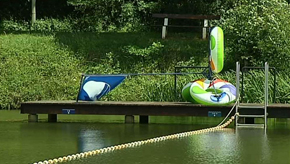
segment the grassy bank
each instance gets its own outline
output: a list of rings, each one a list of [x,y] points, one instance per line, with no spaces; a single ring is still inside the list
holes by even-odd
[[[40,100],[72,100],[76,98],[81,73],[100,74],[137,73],[145,73],[174,72],[174,66],[206,66],[208,57],[208,41],[200,39],[200,33],[169,33],[168,38],[163,41],[160,37],[160,33],[147,32],[149,33],[68,33],[40,34],[36,33],[32,34],[4,34],[0,35],[0,74],[2,78],[0,80],[0,103],[2,109],[10,109],[19,108],[20,103],[25,101]],[[203,76],[186,75],[188,76],[178,76],[177,87],[177,95],[175,95],[174,84],[174,76],[151,76],[129,77],[122,85],[101,100],[128,101],[183,101],[180,95],[181,88],[187,83]],[[262,101],[261,95],[263,92],[263,72],[253,72],[245,82],[246,93],[245,97],[245,101],[253,102]],[[278,75],[277,102],[289,102],[290,96],[287,91],[290,86],[287,82],[290,78],[287,74]],[[222,73],[216,76],[222,79],[235,83],[235,72],[230,69],[235,67],[235,63],[226,63],[226,67]],[[270,88],[276,85],[270,81]],[[199,70],[188,70],[181,70],[184,72]],[[274,92],[270,89],[272,96]],[[269,77],[273,80],[273,75]]]
[[[165,41],[161,41],[159,33],[61,33],[45,35],[36,33],[34,34],[4,34],[0,35],[0,54],[1,60],[0,67],[1,71],[0,90],[0,94],[6,96],[1,96],[0,101],[1,107],[5,109],[19,108],[20,102],[31,100],[52,100],[75,99],[78,89],[80,74],[85,72],[88,73],[96,73],[109,74],[113,73],[154,72],[165,72],[172,71],[174,65],[181,61],[185,61],[190,59],[195,54],[198,64],[206,55],[206,42],[200,40],[194,35],[188,36],[178,35],[178,43],[174,36]]]
[[[2,108],[18,108],[20,102],[31,100],[54,99],[60,100],[63,99],[72,99],[76,95],[77,86],[74,85],[79,77],[80,70],[78,69],[80,65],[79,60],[77,60],[69,50],[61,46],[55,42],[54,36],[31,35],[27,34],[11,34],[9,35],[1,35],[0,38],[1,42],[0,47],[0,55],[1,59],[0,68],[0,73],[1,77],[0,82],[0,91],[1,97],[0,103]]]

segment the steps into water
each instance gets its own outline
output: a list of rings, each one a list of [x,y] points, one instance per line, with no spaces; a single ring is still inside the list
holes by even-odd
[[[236,64],[236,90],[237,98],[236,113],[238,113],[242,111],[244,109],[259,109],[263,110],[263,114],[240,114],[242,115],[237,114],[236,117],[236,123],[235,123],[237,127],[264,127],[266,130],[267,126],[267,118],[268,112],[267,114],[268,100],[268,78],[269,66],[267,62],[265,64],[265,73],[264,92],[264,104],[258,105],[240,105],[239,93],[240,77],[240,65],[238,61]],[[243,123],[239,123],[239,118],[250,118],[254,120],[250,121],[254,123],[254,124],[247,123],[246,121]],[[264,123],[260,124],[255,124],[254,121],[255,118],[264,118]]]

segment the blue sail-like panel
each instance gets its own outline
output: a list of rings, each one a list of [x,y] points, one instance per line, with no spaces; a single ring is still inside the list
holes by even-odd
[[[120,84],[121,84],[126,77],[126,75],[122,75],[110,76],[103,75],[105,76],[85,76],[85,77],[81,86],[80,92],[78,98],[78,100],[90,101],[94,101],[99,99],[111,91]]]

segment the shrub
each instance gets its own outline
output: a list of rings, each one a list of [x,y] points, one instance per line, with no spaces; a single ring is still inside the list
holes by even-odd
[[[71,21],[67,18],[62,20],[47,18],[43,19],[39,19],[31,26],[30,22],[28,21],[16,21],[11,19],[9,20],[4,20],[1,25],[0,30],[6,32],[26,32],[30,31],[37,32],[49,33],[56,32],[72,32],[73,30]]]
[[[288,62],[290,58],[290,26],[288,22],[290,18],[289,7],[286,2],[278,0],[261,0],[257,1],[251,0],[241,0],[240,4],[224,13],[219,24],[224,30],[226,41],[226,58],[231,60],[229,62],[240,61],[245,65],[260,65],[267,61],[269,62],[270,66],[274,66],[281,69],[288,69]]]
[[[75,10],[74,14],[75,18],[74,28],[78,31],[127,31],[125,32],[132,31],[139,31],[144,29],[144,24],[146,24],[147,20],[155,6],[156,2],[135,1],[131,1],[125,0],[127,1],[113,0],[100,0],[96,1],[84,0],[71,0],[67,2],[74,6]]]
[[[29,22],[25,21],[18,21],[8,20],[4,20],[4,22],[3,20],[0,28],[0,31],[9,32],[20,32],[20,31],[22,32],[29,31]]]
[[[72,24],[70,20],[68,19],[59,20],[57,19],[52,19],[46,18],[44,19],[40,19],[36,20],[36,21],[31,27],[31,31],[44,32],[71,32],[73,31],[72,26]]]

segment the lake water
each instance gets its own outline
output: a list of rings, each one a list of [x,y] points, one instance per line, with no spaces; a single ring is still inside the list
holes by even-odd
[[[268,128],[266,132],[260,128],[241,128],[235,129],[231,128],[227,131],[214,132],[201,134],[152,144],[147,144],[142,146],[115,151],[80,160],[69,162],[67,163],[88,163],[113,164],[117,163],[136,164],[163,164],[224,163],[279,163],[286,164],[290,163],[290,121],[275,122]],[[16,122],[6,122],[0,122],[0,164],[31,163],[68,155],[102,148],[114,145],[152,138],[160,136],[210,127],[211,125],[148,124],[149,125],[139,124],[105,123],[96,123],[92,122],[84,123],[77,122],[71,123],[64,122],[60,123],[48,123],[44,122],[38,123]]]

